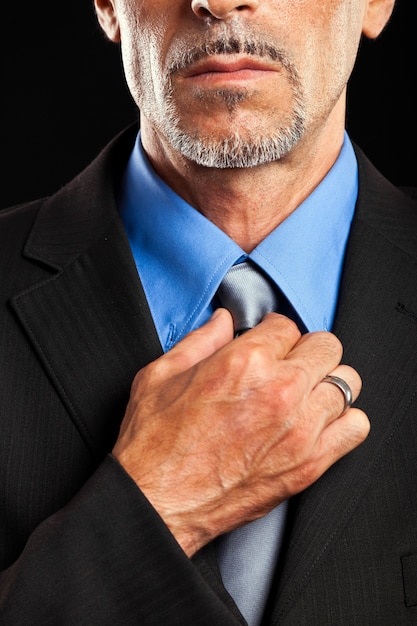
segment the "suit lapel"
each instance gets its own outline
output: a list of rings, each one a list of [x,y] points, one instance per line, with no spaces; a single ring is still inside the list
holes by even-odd
[[[107,151],[81,177],[43,205],[25,250],[25,256],[47,265],[53,270],[49,279],[33,286],[14,298],[13,305],[47,373],[90,450],[99,458],[109,450],[117,434],[134,376],[139,369],[161,354],[161,349],[125,234],[115,206],[112,161],[118,161],[119,143]],[[122,146],[123,163],[128,153],[127,146]],[[128,146],[133,138],[128,137]]]
[[[373,481],[378,479],[378,462],[400,422],[410,417],[410,406],[417,388],[417,339],[416,240],[417,224],[415,208],[400,194],[384,182],[382,192],[376,188],[381,184],[360,155],[361,175],[375,183],[375,188],[362,189],[351,233],[334,332],[341,340],[344,347],[343,361],[357,368],[363,380],[363,389],[357,405],[369,415],[372,430],[365,443],[334,465],[322,478],[292,501],[288,535],[276,587],[271,596],[272,624],[285,624],[285,615],[297,597],[314,576],[314,568],[325,559],[327,550],[335,542]],[[398,212],[400,204],[405,211],[410,207],[408,227],[398,232]],[[373,198],[374,213],[369,212],[369,197]],[[385,203],[389,210],[378,213]]]
[[[98,242],[57,275],[15,298],[14,306],[47,372],[89,448],[99,456],[109,450],[116,437],[128,398],[131,382],[139,369],[162,353],[135,268],[120,224],[112,225]]]

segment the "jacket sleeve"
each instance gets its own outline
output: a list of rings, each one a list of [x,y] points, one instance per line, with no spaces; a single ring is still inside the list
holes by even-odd
[[[18,626],[26,624],[33,626],[71,625],[84,626],[128,625],[157,626],[204,625],[235,626],[243,621],[233,615],[185,554],[160,517],[121,466],[109,455],[75,497],[61,510],[38,526],[29,539],[19,559],[9,568],[0,574],[0,624]]]

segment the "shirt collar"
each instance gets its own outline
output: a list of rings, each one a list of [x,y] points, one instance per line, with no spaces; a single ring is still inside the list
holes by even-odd
[[[345,251],[355,208],[358,188],[357,175],[357,162],[351,142],[345,133],[344,143],[338,158],[326,176],[301,205],[251,253],[251,258],[261,266],[281,288],[303,321],[308,331],[331,330],[336,310],[339,287],[343,267]]]
[[[120,188],[119,208],[128,236],[138,270],[163,349],[167,350],[191,330],[205,322],[211,313],[211,302],[223,277],[231,265],[247,256],[239,246],[211,222],[181,198],[159,178],[146,157],[138,135]],[[342,150],[332,169],[308,198],[250,254],[250,258],[261,266],[282,289],[302,319],[308,330],[330,329],[333,321],[345,249],[357,194],[357,172],[356,159],[350,141],[346,135]]]
[[[167,350],[192,329],[207,320],[207,309],[222,279],[229,268],[243,253],[240,247],[211,222],[180,197],[159,178],[146,157],[138,137],[126,170],[119,199],[119,210],[129,238],[136,264],[163,348]]]

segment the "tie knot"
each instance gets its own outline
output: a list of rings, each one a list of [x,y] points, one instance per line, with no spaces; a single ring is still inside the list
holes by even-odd
[[[228,271],[220,285],[217,294],[219,298],[221,305],[229,310],[233,317],[235,332],[238,335],[257,325],[267,313],[278,310],[278,291],[272,282],[263,271],[250,261],[245,262],[234,265]]]

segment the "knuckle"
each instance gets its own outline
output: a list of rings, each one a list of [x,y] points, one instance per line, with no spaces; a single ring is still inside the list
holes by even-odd
[[[139,387],[145,388],[151,385],[152,381],[159,379],[162,375],[162,373],[164,366],[160,359],[157,359],[144,367],[138,371],[134,378],[132,385],[132,391],[136,391]]]
[[[343,347],[341,342],[337,336],[329,332],[324,332],[323,330],[320,334],[322,338],[324,344],[330,353],[331,352],[336,356],[341,357],[343,353]]]
[[[133,380],[133,382],[131,388],[132,395],[134,395],[137,391],[145,382],[146,385],[146,379],[148,375],[148,373],[143,369],[138,371]]]
[[[275,380],[275,386],[274,395],[276,403],[281,411],[286,411],[287,413],[296,412],[300,407],[300,401],[308,387],[308,374],[303,366],[297,363],[287,361],[281,371]]]
[[[315,347],[320,350],[326,355],[333,358],[335,360],[340,361],[342,357],[343,351],[343,347],[341,342],[336,335],[327,331],[319,331],[314,333],[309,336],[314,338],[315,343]]]
[[[350,420],[350,435],[353,443],[358,445],[364,441],[369,434],[371,426],[368,418],[366,414],[362,411],[358,409],[349,409],[346,415],[349,414]]]
[[[293,391],[293,384],[286,382],[280,382],[274,386],[275,388],[273,397],[275,408],[278,414],[286,417],[287,430],[293,430],[296,414],[296,402]]]
[[[243,344],[241,345],[236,341],[231,350],[229,350],[225,359],[225,363],[228,370],[233,372],[237,375],[244,375],[247,373],[255,373],[260,376],[263,372],[268,371],[268,366],[270,366],[270,358],[268,354],[268,348],[264,342],[257,341],[251,338],[245,345],[243,350]]]
[[[299,328],[293,320],[289,318],[284,316],[279,316],[280,326],[280,331],[285,333],[297,340],[301,337],[301,333]]]

